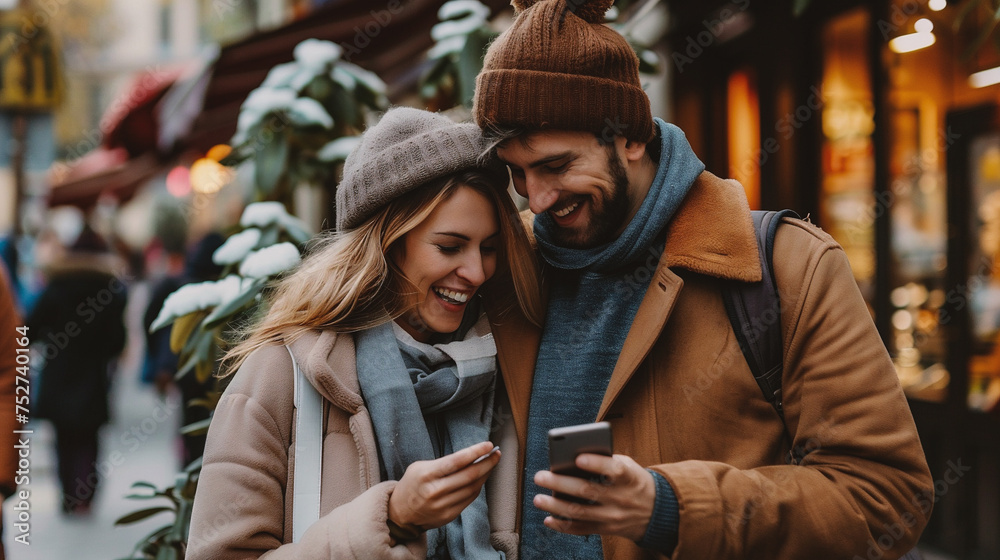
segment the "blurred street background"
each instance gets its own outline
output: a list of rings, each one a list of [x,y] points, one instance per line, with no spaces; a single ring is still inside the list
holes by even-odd
[[[14,531],[9,520],[15,519],[14,499],[4,502],[4,543],[9,560],[43,560],[68,559],[109,560],[128,557],[136,542],[161,524],[155,517],[139,524],[114,528],[115,520],[135,510],[134,502],[125,499],[133,482],[143,480],[165,487],[171,484],[181,465],[173,459],[178,444],[179,413],[147,432],[142,431],[143,423],[157,407],[177,411],[181,400],[175,394],[165,401],[140,383],[139,370],[144,350],[141,340],[141,316],[133,312],[142,306],[130,307],[128,320],[134,336],[122,359],[120,372],[112,391],[113,420],[102,429],[102,459],[106,461],[116,451],[127,458],[119,464],[107,467],[106,486],[102,487],[91,514],[86,516],[66,516],[59,510],[60,496],[51,426],[45,421],[34,421],[28,428],[33,429],[30,484],[20,488],[30,490],[31,534],[28,547],[13,541]],[[138,446],[122,444],[122,436],[137,428],[147,439]],[[134,300],[137,304],[147,297],[145,286],[139,286]]]
[[[422,107],[467,121],[484,48],[514,17],[507,0],[0,0],[0,251],[20,319],[32,338],[30,484],[30,547],[16,542],[17,498],[3,505],[3,539],[9,559],[180,558],[209,412],[222,388],[212,376],[233,324],[247,317],[265,281],[293,265],[295,258],[252,262],[260,252],[287,243],[301,251],[308,239],[334,222],[333,196],[344,159],[361,131],[391,104]],[[1000,135],[1000,11],[995,0],[617,0],[606,20],[634,45],[654,115],[679,125],[711,173],[740,180],[753,208],[791,208],[825,229],[843,246],[909,400],[936,483],[934,513],[920,543],[927,559],[1000,559]],[[204,282],[200,306],[163,304],[181,286]],[[56,445],[79,460],[63,467],[70,494],[60,492]],[[55,383],[60,374],[78,369],[88,374]]]

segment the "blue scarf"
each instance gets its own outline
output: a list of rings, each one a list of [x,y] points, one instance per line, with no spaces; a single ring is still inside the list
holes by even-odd
[[[532,482],[535,472],[548,468],[547,431],[552,428],[594,421],[624,342],[662,253],[665,228],[705,165],[693,153],[681,129],[656,118],[660,137],[660,156],[657,172],[647,195],[636,214],[618,239],[593,249],[570,249],[556,246],[550,234],[556,226],[547,213],[536,217],[534,229],[543,257],[554,269],[549,305],[534,376],[526,448],[526,467],[521,534],[523,558],[603,558],[600,537],[596,535],[582,537],[553,532],[541,523],[546,514],[532,505],[533,496],[541,490]]]

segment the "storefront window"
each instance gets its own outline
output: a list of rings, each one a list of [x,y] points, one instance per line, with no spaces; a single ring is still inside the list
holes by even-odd
[[[888,96],[889,132],[888,136],[889,186],[881,202],[888,213],[891,226],[888,266],[892,309],[890,347],[902,385],[909,397],[937,401],[945,400],[950,377],[945,365],[945,330],[940,323],[940,310],[946,299],[947,235],[947,192],[944,164],[946,134],[943,125],[951,81],[948,63],[951,56],[950,37],[942,37],[945,16],[912,6],[904,13],[901,3],[896,11],[901,15],[892,27],[881,27],[884,43],[881,50],[889,81]]]
[[[874,150],[873,146],[874,116],[867,37],[870,17],[866,9],[856,9],[830,20],[823,28],[824,53],[822,87],[822,175],[820,209],[820,224],[844,247],[862,293],[870,304],[874,296],[875,259],[874,242],[874,221],[877,209],[874,193]]]
[[[962,286],[948,285],[947,266],[963,265],[948,262],[948,189],[972,189],[969,221],[972,256],[969,266],[970,309],[973,316],[973,358],[969,365],[970,405],[979,409],[993,379],[1000,374],[1000,353],[991,353],[1000,328],[1000,282],[993,273],[993,260],[1000,244],[1000,135],[982,136],[973,144],[968,157],[970,185],[947,185],[946,154],[960,136],[946,127],[948,111],[996,100],[996,89],[972,87],[969,75],[991,61],[964,58],[959,54],[968,50],[970,37],[954,31],[955,6],[936,11],[907,0],[892,0],[889,11],[899,16],[889,25],[878,26],[884,40],[880,50],[887,74],[889,185],[884,202],[891,223],[890,254],[887,263],[893,311],[889,344],[904,390],[912,398],[941,401],[947,397],[951,374],[943,364],[948,363],[946,332],[949,327],[941,311],[949,295],[965,291]],[[1000,380],[991,390],[1000,393]]]
[[[975,138],[970,145],[971,211],[968,221],[972,243],[970,248],[968,289],[973,338],[969,368],[969,407],[985,411],[995,409],[1000,401],[1000,332],[1000,132]]]

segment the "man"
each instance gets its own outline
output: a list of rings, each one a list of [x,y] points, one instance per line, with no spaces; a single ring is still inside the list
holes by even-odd
[[[775,278],[782,298],[784,418],[764,399],[737,344],[720,293],[727,284],[761,280],[761,266],[748,204],[739,184],[707,174],[679,129],[652,116],[639,80],[637,58],[625,39],[599,22],[610,3],[581,0],[514,2],[519,13],[512,26],[491,45],[478,81],[473,113],[478,124],[497,137],[497,155],[509,165],[516,191],[529,199],[537,245],[546,264],[548,310],[543,333],[524,331],[519,340],[498,340],[498,348],[517,348],[523,360],[535,360],[534,372],[505,371],[513,416],[524,456],[521,549],[524,558],[768,558],[896,558],[915,545],[930,513],[932,483],[912,418],[892,365],[854,281],[844,252],[828,235],[804,221],[788,220],[779,228],[774,251]],[[549,473],[546,434],[550,428],[603,420],[612,424],[616,456],[580,455],[577,466],[605,477],[604,484]],[[552,498],[552,490],[595,501],[591,506]]]

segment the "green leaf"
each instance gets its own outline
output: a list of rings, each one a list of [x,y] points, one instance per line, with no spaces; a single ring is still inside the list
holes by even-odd
[[[237,166],[251,157],[252,152],[249,148],[248,143],[244,142],[238,146],[234,147],[230,153],[219,161],[221,164],[229,167],[233,167]]]
[[[467,36],[465,46],[459,54],[457,68],[461,103],[467,107],[471,107],[475,92],[476,78],[483,68],[483,61],[488,44],[493,37],[493,33],[478,28]]]
[[[292,124],[299,127],[318,127],[326,129],[332,128],[334,124],[334,119],[323,105],[313,98],[307,97],[299,97],[286,112],[287,115]]]
[[[177,475],[177,484],[179,496],[182,498],[181,508],[178,513],[183,516],[185,508],[193,501],[200,473],[200,471],[191,472],[183,471]]]
[[[311,233],[304,228],[297,225],[287,224],[284,230],[296,245],[302,245],[309,241],[312,237]]]
[[[344,161],[349,153],[360,143],[360,136],[344,136],[328,142],[317,152],[316,157],[318,160],[327,164]],[[324,169],[330,166],[324,165]]]
[[[188,356],[195,352],[201,346],[205,344],[204,339],[210,338],[214,335],[211,332],[204,329],[204,318],[209,314],[206,310],[202,312],[201,323],[188,338],[183,348],[178,354],[180,356]]]
[[[181,379],[188,371],[207,356],[207,350],[215,341],[215,332],[205,330],[203,325],[188,341],[184,348],[179,354],[181,361],[184,365],[178,370],[174,377],[177,380]]]
[[[155,543],[164,536],[168,534],[172,528],[174,524],[167,524],[157,529],[138,542],[143,543]]]
[[[155,556],[162,547],[162,543],[156,542],[145,543],[141,548],[142,556],[143,560],[147,560],[150,558],[154,558]]]
[[[162,547],[158,552],[154,560],[180,560],[180,556],[178,551],[172,547]]]
[[[193,487],[190,492],[191,496],[191,500],[186,500],[179,510],[177,520],[171,533],[170,538],[176,542],[183,542],[187,540],[190,524],[191,515],[193,508],[193,497],[195,489]]]
[[[188,401],[187,406],[190,408],[197,408],[195,407],[205,408],[211,410],[216,403],[210,399],[204,398],[196,398]]]
[[[435,60],[431,67],[424,73],[420,80],[420,94],[425,100],[436,96],[438,91],[445,76],[451,68],[453,64],[451,57],[442,57]]]
[[[136,493],[128,494],[124,497],[127,499],[135,499],[144,500],[165,497],[163,493],[158,492],[151,494],[140,494]]]
[[[265,196],[275,191],[286,171],[289,149],[289,143],[286,135],[282,132],[274,132],[270,139],[263,142],[256,154],[254,164],[254,179],[256,188]]]
[[[365,106],[373,110],[380,111],[385,110],[388,105],[387,97],[382,93],[366,87],[360,86],[354,89],[353,98],[355,103],[362,106]]]
[[[327,98],[330,94],[334,85],[334,81],[329,74],[319,74],[307,85],[303,93],[312,99],[321,101]]]
[[[149,482],[145,481],[137,481],[132,484],[130,488],[137,488],[141,487],[148,488],[155,490],[158,490],[157,486]]]
[[[343,135],[348,128],[357,126],[362,123],[363,119],[354,92],[344,88],[339,84],[335,84],[331,89],[330,96],[326,99],[324,105],[336,124],[334,131],[334,135]]]
[[[637,53],[639,60],[639,72],[645,74],[655,74],[659,72],[660,66],[660,60],[658,56],[654,51],[646,49],[637,49]]]
[[[255,297],[260,291],[266,283],[266,279],[258,279],[251,284],[245,289],[235,298],[227,303],[219,306],[206,318],[205,323],[208,328],[214,328],[228,321],[233,315],[247,307],[253,302]]]
[[[214,334],[210,332],[206,332],[197,339],[197,346],[192,349],[190,353],[181,354],[189,357],[175,375],[175,380],[179,380],[199,363],[207,359],[209,354],[210,349],[214,343]]]
[[[180,433],[184,435],[202,435],[207,433],[211,421],[211,417],[207,419],[201,420],[184,426],[179,429]]]
[[[203,461],[203,457],[199,457],[193,461],[185,467],[184,471],[190,473],[198,472],[202,467]]]
[[[122,525],[131,524],[148,518],[163,512],[174,511],[174,508],[166,506],[160,506],[139,510],[126,515],[113,522],[115,526]]]
[[[255,249],[259,249],[272,246],[278,243],[279,235],[279,231],[277,225],[272,224],[262,229],[262,233],[261,238]]]

